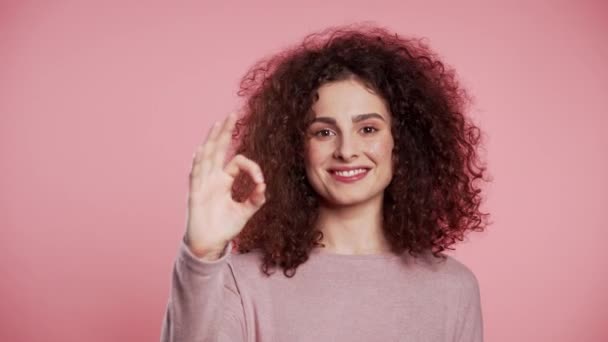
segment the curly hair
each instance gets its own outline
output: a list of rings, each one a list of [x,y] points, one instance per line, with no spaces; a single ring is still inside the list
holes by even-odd
[[[458,240],[463,241],[466,231],[484,231],[489,214],[480,212],[481,191],[474,182],[484,179],[485,166],[481,165],[477,151],[481,141],[480,130],[462,113],[471,98],[457,82],[454,70],[443,64],[420,38],[406,38],[379,26],[359,23],[345,26],[334,26],[306,36],[302,42],[255,63],[241,79],[238,95],[245,98],[233,137],[236,146],[234,153],[242,154],[260,164],[267,184],[266,203],[250,219],[234,241],[239,253],[246,253],[254,249],[260,250],[263,256],[262,271],[269,277],[269,267],[280,266],[287,277],[293,277],[298,266],[307,261],[311,250],[321,244],[323,233],[313,227],[318,216],[319,200],[306,175],[304,160],[305,133],[312,106],[317,98],[317,89],[323,84],[355,77],[359,79],[385,99],[393,118],[391,130],[395,143],[393,154],[395,168],[392,180],[384,192],[383,213],[383,232],[390,244],[392,252],[398,254],[408,251],[414,257],[429,249],[434,256],[446,260],[443,252]],[[234,199],[242,202],[252,190],[254,183],[244,172],[235,179],[232,191]]]

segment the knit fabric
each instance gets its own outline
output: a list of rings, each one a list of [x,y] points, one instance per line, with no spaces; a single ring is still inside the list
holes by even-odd
[[[280,267],[268,278],[261,270],[261,253],[256,251],[240,254],[233,250],[233,242],[227,243],[219,260],[205,261],[195,256],[181,240],[173,268],[170,293],[161,328],[161,342],[245,342],[319,342],[396,341],[483,342],[483,324],[478,280],[469,268],[448,254],[444,262],[429,252],[415,259],[406,253],[402,255],[388,254],[354,255],[334,254],[318,248],[313,251],[306,262],[300,265],[292,278],[285,277]]]

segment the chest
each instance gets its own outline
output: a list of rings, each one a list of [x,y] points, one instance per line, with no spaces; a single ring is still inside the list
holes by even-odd
[[[455,323],[454,293],[440,284],[433,284],[433,279],[421,277],[391,277],[389,282],[382,272],[367,274],[353,274],[346,276],[319,275],[316,281],[297,282],[283,281],[269,282],[258,289],[266,294],[257,297],[264,300],[250,300],[252,320],[257,336],[256,341],[338,341],[448,341]]]

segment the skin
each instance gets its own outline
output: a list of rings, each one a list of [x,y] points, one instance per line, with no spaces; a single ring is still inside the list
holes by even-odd
[[[382,216],[383,194],[393,175],[393,164],[392,153],[394,142],[391,130],[391,115],[383,99],[365,86],[357,78],[325,84],[318,89],[319,98],[312,107],[314,118],[307,131],[306,148],[306,171],[309,182],[320,197],[321,204],[317,226],[325,235],[322,241],[326,246],[322,251],[338,254],[365,254],[388,253],[389,245],[382,232]],[[363,179],[353,183],[345,183],[335,180],[329,170],[334,167],[344,167],[361,166],[371,168]]]

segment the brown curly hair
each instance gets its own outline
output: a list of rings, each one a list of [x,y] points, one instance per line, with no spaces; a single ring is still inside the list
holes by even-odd
[[[393,153],[395,168],[392,180],[384,192],[383,215],[383,231],[394,253],[408,252],[414,257],[426,250],[445,260],[443,252],[458,240],[463,241],[467,230],[484,231],[489,214],[480,212],[481,191],[473,182],[483,179],[485,166],[481,165],[476,150],[481,141],[480,130],[463,115],[464,107],[472,100],[457,82],[454,70],[443,64],[420,38],[406,38],[374,24],[360,23],[333,27],[307,35],[301,43],[255,63],[241,80],[238,95],[245,98],[240,119],[233,134],[235,145],[234,153],[239,153],[259,163],[267,184],[265,204],[247,223],[234,242],[240,254],[259,248],[263,256],[262,271],[269,277],[269,267],[281,266],[286,277],[293,277],[298,266],[307,261],[311,250],[321,244],[323,233],[313,227],[318,216],[319,198],[307,180],[304,161],[305,131],[318,88],[323,84],[356,76],[385,99],[393,118],[391,131],[395,142]],[[233,197],[241,202],[253,190],[253,181],[242,172],[233,185]]]

